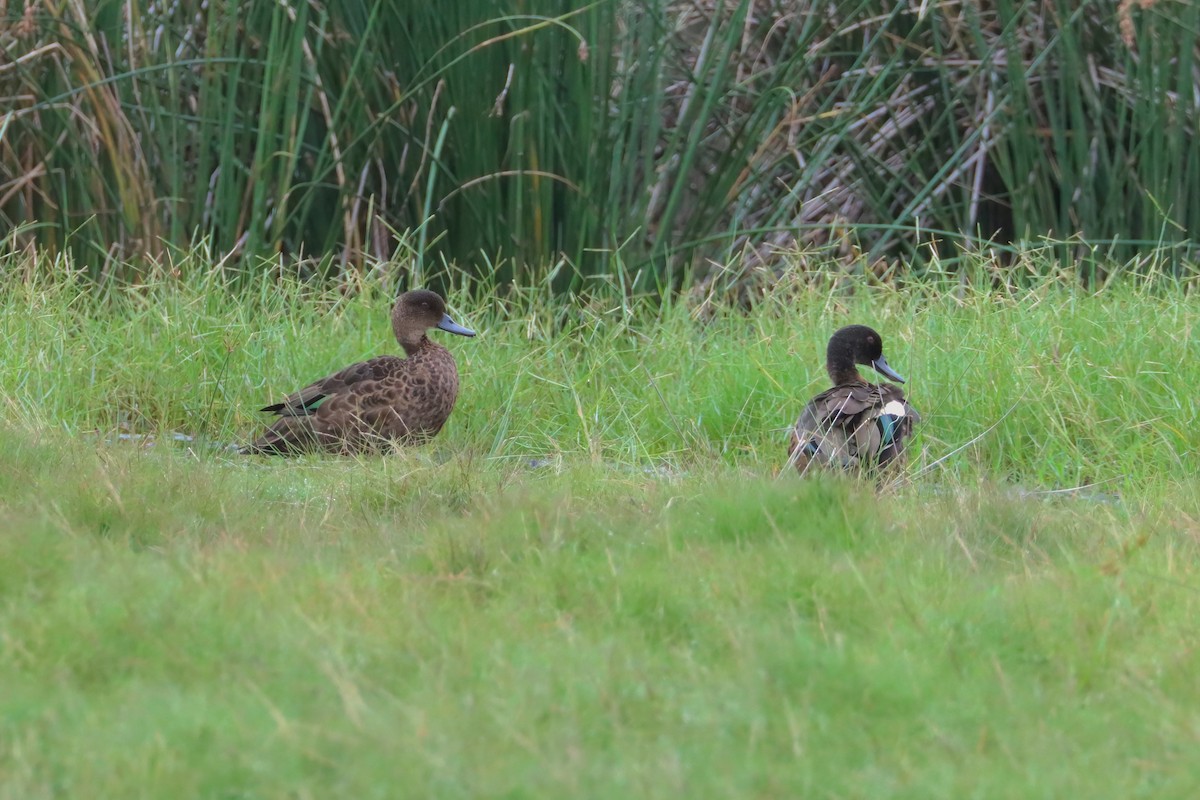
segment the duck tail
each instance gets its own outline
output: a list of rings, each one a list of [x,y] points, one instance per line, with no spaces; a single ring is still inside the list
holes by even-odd
[[[304,424],[308,418],[284,416],[268,427],[264,433],[249,444],[239,449],[240,455],[267,455],[292,456],[309,449],[315,440],[311,427]]]

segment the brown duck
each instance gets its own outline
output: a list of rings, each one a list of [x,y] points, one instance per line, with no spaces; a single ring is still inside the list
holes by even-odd
[[[443,298],[430,290],[415,290],[400,295],[391,313],[393,332],[408,357],[385,355],[352,365],[320,380],[261,410],[280,416],[260,437],[240,451],[244,454],[290,455],[305,452],[327,452],[350,454],[382,450],[393,444],[419,444],[438,434],[454,407],[459,385],[455,360],[447,349],[429,339],[425,332],[432,327],[471,338],[476,333],[455,323],[447,313]]]
[[[884,357],[881,335],[865,325],[851,325],[836,331],[828,343],[826,365],[833,387],[813,398],[803,410],[793,430],[789,450],[789,460],[803,473],[813,466],[875,471],[884,467],[902,465],[904,460],[904,440],[911,435],[913,423],[920,421],[919,414],[908,404],[901,387],[888,383],[876,385],[867,382],[858,372],[857,365],[869,366],[885,376],[901,383],[906,381],[888,365]]]

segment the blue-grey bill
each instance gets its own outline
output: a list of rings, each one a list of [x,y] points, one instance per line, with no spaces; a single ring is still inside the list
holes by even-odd
[[[475,331],[469,329],[455,323],[448,314],[444,314],[442,320],[437,324],[437,328],[453,334],[469,337],[473,337],[476,335]]]
[[[870,364],[876,371],[887,377],[900,383],[905,383],[905,379],[892,369],[887,363],[885,358],[882,355]]]

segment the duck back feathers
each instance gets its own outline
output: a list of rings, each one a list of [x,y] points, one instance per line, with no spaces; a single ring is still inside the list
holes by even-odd
[[[793,429],[788,458],[803,473],[813,466],[857,470],[882,468],[903,462],[905,440],[911,436],[913,424],[919,421],[919,414],[908,403],[901,388],[891,384],[874,385],[864,384],[836,386],[817,395],[806,405]]]

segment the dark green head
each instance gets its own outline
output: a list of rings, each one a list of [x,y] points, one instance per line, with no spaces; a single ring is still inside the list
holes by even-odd
[[[869,366],[884,376],[903,384],[905,380],[889,366],[883,354],[882,337],[873,329],[864,325],[851,325],[842,328],[834,333],[828,344],[826,364],[827,370],[835,385],[840,385],[861,379],[857,371],[856,365]]]

